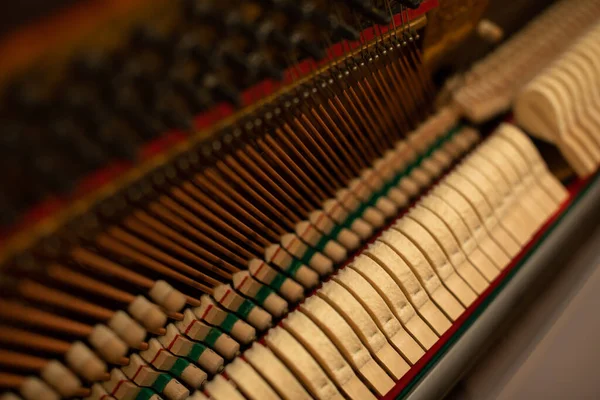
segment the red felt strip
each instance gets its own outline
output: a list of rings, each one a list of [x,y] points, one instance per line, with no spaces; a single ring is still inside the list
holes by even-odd
[[[121,161],[114,161],[105,167],[86,176],[79,183],[73,193],[50,197],[31,207],[21,218],[17,223],[9,227],[0,227],[0,246],[4,244],[10,237],[29,228],[33,225],[59,212],[73,202],[106,185],[132,168],[133,164]],[[292,73],[297,77],[299,68],[301,75],[309,74],[314,68],[315,62],[307,60],[300,63],[297,68],[291,68],[286,71],[286,80],[282,83],[266,80],[246,90],[242,95],[243,102],[247,105],[274,93],[275,91],[292,82]],[[174,130],[144,145],[140,150],[140,159],[144,161],[169,150],[176,144],[186,140],[187,134]],[[196,130],[206,129],[215,123],[233,114],[235,110],[230,104],[221,103],[210,110],[195,117],[194,121]],[[438,7],[438,0],[425,0],[417,10],[409,10],[409,19],[414,19]],[[343,56],[344,52],[341,44],[335,44],[327,52],[335,57]],[[362,32],[364,41],[374,38],[374,31],[371,27]],[[400,26],[401,20],[400,15],[395,16],[396,25]],[[354,48],[359,46],[359,42],[349,43]],[[380,27],[383,32],[387,31],[389,27]],[[323,60],[320,64],[325,65],[329,60]]]

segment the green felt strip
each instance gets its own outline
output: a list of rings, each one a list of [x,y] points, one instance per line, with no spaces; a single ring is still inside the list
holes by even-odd
[[[366,203],[365,202],[365,206],[370,207],[375,207],[376,204],[379,197],[377,194],[378,193],[373,193]]]
[[[359,207],[353,212],[351,212],[345,220],[341,224],[337,224],[328,236],[329,238],[336,239],[340,232],[345,228],[349,229],[354,221],[362,216],[365,210],[369,207],[374,206],[379,198],[387,194],[391,188],[396,187],[405,176],[410,175],[411,172],[421,164],[423,160],[431,155],[436,150],[442,146],[445,142],[449,140],[458,132],[462,129],[462,125],[459,124],[453,128],[445,135],[437,139],[436,141],[427,152],[419,156],[403,170],[396,174],[394,177],[384,184],[382,188],[373,194],[367,202],[361,203]]]
[[[308,249],[306,251],[300,259],[304,264],[310,264],[310,261],[312,258],[317,252],[317,250],[311,247],[308,247]]]
[[[362,216],[366,210],[366,209],[370,207],[370,204],[362,202],[361,203],[359,207],[358,207],[352,215],[352,220],[353,220]]]
[[[377,198],[387,195],[388,193],[394,185],[394,181],[393,179],[386,183],[385,183],[379,191],[375,193],[375,195]]]
[[[255,304],[251,302],[252,301],[245,299],[238,309],[237,312],[243,319],[247,319],[247,318],[251,311],[255,308]]]
[[[259,304],[263,305],[265,301],[273,292],[273,290],[268,287],[264,285],[261,286],[261,287],[254,296],[255,301]]]
[[[322,252],[325,247],[330,240],[331,240],[331,236],[329,235],[323,235],[321,238],[314,247],[316,250]]]
[[[190,364],[188,361],[182,358],[177,358],[176,362],[173,365],[169,370],[169,372],[176,376],[180,376],[183,372]]]
[[[227,316],[224,320],[220,325],[221,328],[226,332],[230,333],[234,325],[239,319],[234,314],[230,313],[229,312]]]
[[[195,343],[192,347],[190,351],[187,356],[190,360],[191,359],[195,361],[198,361],[199,359],[206,349],[206,348],[203,344],[199,343]]]
[[[295,276],[299,269],[304,265],[303,262],[295,258],[293,258],[293,260],[290,266],[286,271],[290,276]]]
[[[336,241],[338,236],[344,228],[345,230],[347,225],[349,221],[349,217],[340,225],[336,224],[333,229],[328,236],[332,239]],[[352,222],[351,220],[350,223]]]
[[[275,278],[271,281],[270,286],[274,288],[275,290],[279,290],[286,280],[287,279],[288,279],[285,275],[278,273],[277,272]]]
[[[141,388],[141,390],[140,390],[135,398],[135,400],[148,400],[150,399],[156,394],[152,389],[148,388]]]
[[[220,337],[221,337],[222,333],[221,331],[215,328],[210,328],[210,329],[204,340],[209,346],[214,347],[215,344]]]
[[[172,376],[166,373],[164,373],[159,375],[152,385],[152,387],[156,392],[161,393],[162,393],[167,385],[173,378]]]

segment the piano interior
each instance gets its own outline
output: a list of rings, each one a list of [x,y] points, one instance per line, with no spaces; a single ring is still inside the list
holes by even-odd
[[[600,194],[596,181],[600,150],[600,1],[398,0],[53,0],[4,3],[0,19],[0,165],[0,400],[25,399],[155,400],[384,399],[419,398],[415,390],[459,344],[468,347],[476,325],[501,316],[499,301],[527,274],[554,267],[551,256],[577,227],[573,219],[597,221],[594,204]],[[465,372],[454,368],[435,396],[443,397]]]

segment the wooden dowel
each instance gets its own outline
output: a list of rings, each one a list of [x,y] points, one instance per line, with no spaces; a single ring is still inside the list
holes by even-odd
[[[18,284],[17,288],[23,297],[30,300],[36,300],[43,303],[61,307],[64,309],[72,311],[95,318],[101,321],[108,321],[114,315],[114,311],[89,302],[77,297],[69,295],[63,292],[45,286],[30,280],[24,280]]]
[[[129,304],[135,299],[134,295],[97,280],[58,264],[51,264],[46,270],[49,276],[63,283],[88,291],[93,294],[100,295],[108,299],[111,299],[124,304]]]
[[[42,358],[33,356],[28,354],[15,352],[3,349],[0,349],[0,365],[24,371],[31,372],[35,372],[39,371],[44,368],[47,364],[49,360]]]
[[[93,268],[113,277],[124,280],[130,283],[146,289],[150,289],[154,286],[154,281],[138,273],[132,271],[86,249],[78,247],[71,251],[70,256],[76,261]]]
[[[78,322],[43,311],[31,307],[25,306],[17,302],[0,299],[0,316],[9,320],[18,321],[56,331],[71,334],[80,337],[87,337],[93,330],[92,326]]]
[[[10,389],[17,390],[20,388],[27,378],[23,376],[4,372],[0,372],[0,388],[5,389]]]
[[[7,326],[0,326],[0,342],[12,345],[21,345],[30,348],[58,354],[63,354],[67,352],[71,346],[71,343],[61,340],[20,329]]]

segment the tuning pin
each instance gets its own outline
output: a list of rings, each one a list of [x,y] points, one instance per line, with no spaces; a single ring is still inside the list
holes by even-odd
[[[2,193],[0,193],[0,227],[5,227],[9,226],[13,224],[17,221],[19,215],[19,211],[14,206],[8,197]]]
[[[317,8],[315,4],[307,2],[300,6],[305,19],[322,29],[327,30],[331,29],[332,25],[332,22],[328,14],[321,11]]]
[[[278,68],[266,60],[263,59],[260,64],[259,68],[261,72],[260,76],[263,78],[270,78],[280,82],[284,79],[284,74],[282,70]]]
[[[230,31],[239,33],[249,38],[256,36],[256,30],[251,24],[245,23],[238,12],[233,11],[229,13],[225,19],[225,25]]]
[[[332,24],[331,28],[332,32],[332,40],[335,42],[343,40],[355,41],[360,38],[360,33],[356,30],[350,26],[336,19],[332,19]]]
[[[84,240],[94,240],[103,224],[103,220],[114,221],[118,221],[131,210],[128,202],[130,193],[136,189],[134,184],[115,195],[109,197],[101,201],[95,208],[95,215],[91,213],[86,215],[87,221],[82,218],[72,223],[72,229],[68,229],[70,234],[72,232]]]
[[[130,41],[133,46],[150,47],[156,48],[164,46],[164,41],[161,35],[154,29],[148,26],[140,26],[133,29],[131,33]]]
[[[84,166],[85,169],[89,171],[97,169],[106,164],[108,160],[103,150],[84,135],[82,135],[80,129],[70,117],[63,117],[53,121],[48,125],[51,131],[63,146],[70,151],[78,155],[78,158]]]
[[[70,171],[60,168],[56,155],[48,152],[48,149],[33,149],[29,149],[28,155],[32,158],[31,165],[33,170],[38,179],[42,180],[51,193],[68,193],[72,191],[75,184],[73,174],[74,171]]]
[[[237,107],[241,107],[241,98],[240,94],[236,89],[229,85],[221,81],[218,77],[213,74],[208,74],[202,78],[202,84],[210,91],[217,101],[224,101],[232,104]]]
[[[181,1],[182,11],[182,15],[190,19],[193,17],[194,10],[197,6],[198,1],[196,0],[183,0]]]
[[[424,0],[400,0],[399,2],[406,7],[413,9],[418,9],[423,1]]]
[[[19,107],[31,109],[34,109],[40,106],[43,102],[40,90],[34,84],[30,84],[26,82],[19,82],[11,85],[8,89],[8,98],[9,102],[13,101],[13,104]]]
[[[0,290],[3,295],[3,299],[13,299],[18,298],[19,294],[18,289],[18,279],[14,276],[9,275],[5,269],[3,274],[1,275],[2,279],[0,283]],[[12,263],[10,272],[15,272],[18,274],[29,274],[33,271],[26,269],[22,269],[24,270],[14,268],[14,260],[11,260]]]
[[[369,0],[348,0],[349,7],[351,7],[368,19],[369,19],[380,25],[388,25],[391,21],[391,16],[387,13],[373,6]]]
[[[72,63],[71,68],[74,77],[85,80],[108,80],[110,77],[112,68],[112,64],[108,58],[103,54],[96,52],[92,52],[77,56]]]
[[[4,119],[0,125],[0,154],[4,157],[16,156],[16,153],[21,151],[24,144],[24,137],[25,129],[24,125],[20,122],[4,121]]]
[[[275,5],[275,0],[254,0],[254,2],[264,7],[269,8],[273,8]]]
[[[165,56],[172,54],[174,48],[169,38],[150,26],[143,26],[133,30],[131,37],[131,44],[133,48],[142,49],[146,49],[154,51]]]
[[[43,132],[38,132],[37,128],[19,124],[15,124],[4,129],[2,133],[7,133],[12,139],[2,141],[12,147],[11,157],[18,164],[19,174],[24,180],[23,185],[31,185],[33,189],[33,201],[40,201],[51,193],[67,193],[72,191],[81,171],[74,168],[72,157],[65,153],[61,147]],[[19,136],[14,137],[15,133]]]
[[[270,6],[273,8],[284,13],[289,20],[297,22],[305,19],[306,17],[305,13],[302,8],[298,3],[294,1],[284,0],[271,0],[272,5]]]
[[[259,41],[273,45],[281,48],[286,51],[290,51],[294,48],[294,44],[290,40],[283,32],[276,28],[275,24],[269,20],[265,20],[257,29],[257,34]]]
[[[206,110],[215,105],[205,88],[201,87],[197,87],[191,82],[185,79],[175,77],[171,79],[170,83],[173,89],[179,93],[185,100],[188,104],[190,109],[193,113],[198,113]]]
[[[13,204],[21,211],[40,200],[45,196],[45,187],[42,186],[43,182],[32,181],[28,182],[31,170],[30,164],[24,161],[26,153],[25,148],[27,138],[24,134],[24,128],[21,123],[11,123],[3,120],[0,126],[0,156],[4,165],[9,166],[20,165],[19,169],[6,170],[5,174],[8,176],[8,172],[14,172],[16,175],[16,181],[10,182],[8,188],[3,188],[6,195],[14,196]],[[23,183],[23,187],[15,187],[14,184],[20,181]]]
[[[33,115],[39,117],[47,112],[48,106],[48,102],[44,97],[41,88],[33,82],[24,81],[8,85],[6,96],[6,105],[15,110],[18,114],[23,116],[28,119]]]
[[[179,174],[178,176],[177,169],[173,166],[161,166],[152,171],[149,178],[147,182],[155,190],[161,191],[169,189],[172,185],[177,183],[179,179]]]
[[[101,144],[104,150],[108,153],[119,159],[123,159],[133,161],[137,158],[138,150],[141,144],[138,140],[134,139],[132,135],[127,133],[127,129],[124,125],[114,118],[108,117],[106,120],[98,124],[95,129],[94,135]]]
[[[195,61],[199,74],[204,74],[208,73],[213,69],[219,66],[220,62],[216,52],[200,44],[196,38],[190,35],[186,35],[180,39],[176,46],[176,50],[184,60],[189,59]]]
[[[137,133],[146,141],[152,140],[160,136],[164,132],[166,128],[163,123],[152,115],[150,115],[139,108],[132,107],[125,111],[127,115],[127,119]]]
[[[407,46],[408,43],[414,41],[414,37],[411,31],[404,31],[402,35],[402,44],[403,46]]]
[[[292,43],[302,51],[308,56],[316,60],[320,60],[325,58],[326,54],[324,50],[317,44],[306,39],[303,34],[298,32],[292,35]]]
[[[258,77],[261,79],[273,79],[278,81],[282,81],[284,77],[284,72],[279,68],[278,68],[271,63],[260,54],[259,53],[255,53],[250,56],[250,61],[255,67],[258,71]]]
[[[117,114],[129,122],[133,129],[146,141],[151,140],[157,137],[164,131],[164,127],[153,115],[149,115],[145,110],[144,104],[142,104],[136,91],[129,82],[124,82],[122,85],[115,84],[113,93],[111,95],[112,103]]]
[[[252,68],[248,61],[246,56],[236,51],[229,49],[224,49],[221,54],[222,54],[222,58],[225,63],[231,68],[237,70],[238,72],[242,72],[247,74]]]
[[[158,195],[158,193],[155,188],[151,179],[153,172],[150,172],[141,180],[125,189],[122,193],[122,197],[128,206],[123,209],[123,213],[113,213],[112,217],[116,220],[120,219],[124,215],[129,215],[132,209],[138,209],[144,206],[151,201],[155,200]]]
[[[320,10],[312,3],[303,4],[302,9],[306,19],[315,25],[324,30],[333,32],[333,40],[339,40],[343,39],[352,40],[358,40],[359,34],[354,29],[349,26],[342,23],[336,18]]]
[[[177,101],[177,96],[169,82],[164,82],[155,86],[156,95],[154,101],[153,109],[165,124],[166,126],[187,131],[192,131],[192,117],[189,112],[180,106],[181,101]]]
[[[76,115],[80,120],[84,122],[83,133],[88,136],[91,140],[98,143],[107,154],[119,158],[124,158],[130,160],[135,160],[137,149],[141,143],[138,138],[121,119],[113,114],[112,111],[106,109],[97,101],[84,95],[77,91],[69,91],[67,95],[65,103],[71,111],[71,115]]]
[[[194,1],[192,2],[188,2],[187,11],[189,12],[188,17],[193,23],[205,24],[210,26],[222,34],[227,27],[227,25],[223,23],[223,15],[216,9],[212,6],[211,2],[205,1]]]
[[[54,234],[49,234],[39,240],[38,244],[35,249],[35,254],[40,256],[44,258],[53,258],[55,259],[61,256],[66,249],[65,246],[67,246],[66,242],[58,235]],[[41,266],[41,270],[45,272],[46,270],[45,266]]]
[[[68,88],[60,97],[58,101],[61,108],[68,114],[90,126],[94,126],[100,123],[106,119],[109,112],[102,106],[99,100],[84,87],[75,87],[71,88]]]
[[[137,90],[133,87],[132,82],[117,80],[113,85],[113,92],[110,97],[117,113],[125,120],[129,123],[136,133],[146,141],[154,139],[164,132],[165,126],[150,112],[146,112],[147,104],[143,103]],[[145,100],[149,100],[148,95]]]

